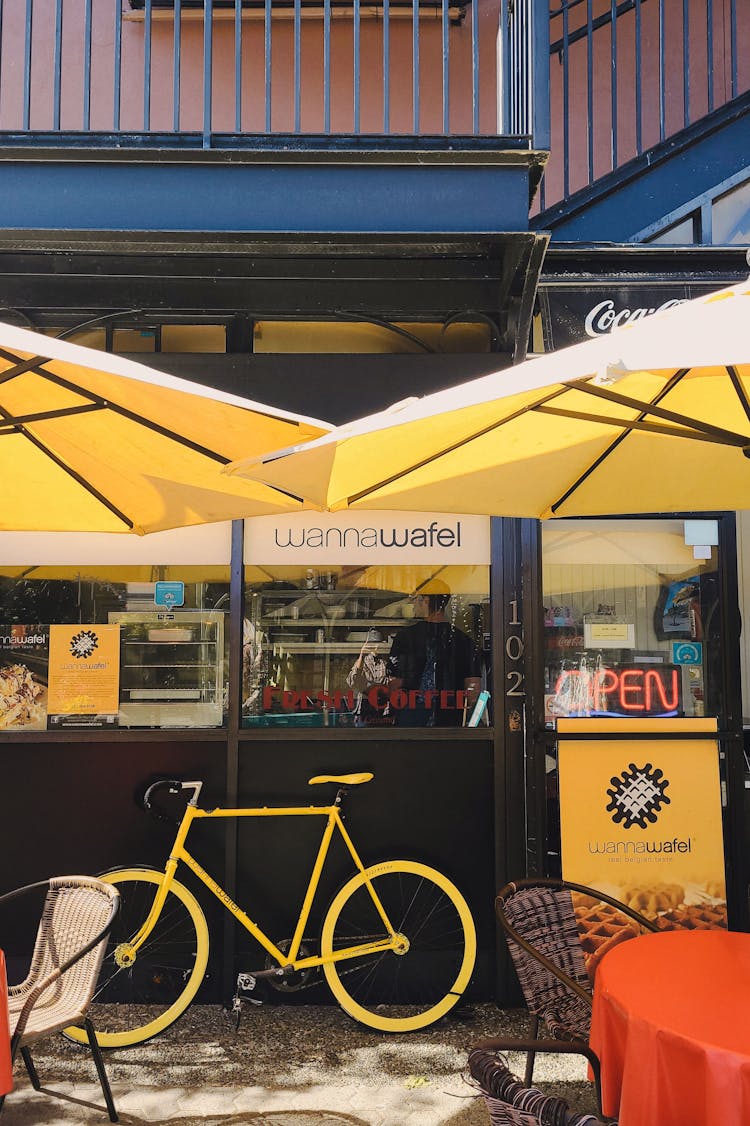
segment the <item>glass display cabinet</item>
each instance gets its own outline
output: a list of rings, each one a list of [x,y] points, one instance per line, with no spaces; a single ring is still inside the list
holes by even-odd
[[[118,612],[109,614],[109,621],[120,626],[121,659],[119,725],[125,727],[220,727],[223,721],[224,673],[224,615],[222,611],[149,612]]]

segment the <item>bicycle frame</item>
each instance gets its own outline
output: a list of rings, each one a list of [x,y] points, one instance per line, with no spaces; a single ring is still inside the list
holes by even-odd
[[[298,959],[302,939],[334,832],[339,831],[358,871],[364,874],[366,870],[343,823],[338,797],[334,805],[302,807],[265,807],[204,810],[191,803],[187,805],[164,871],[164,878],[158,889],[150,911],[143,925],[128,945],[133,953],[146,941],[160,914],[179,863],[183,861],[201,881],[283,969],[302,970],[330,963],[396,949],[403,951],[404,939],[396,933],[370,880],[365,876],[365,885],[382,920],[388,937],[340,949],[326,956],[316,955]],[[326,824],[288,952],[284,953],[203,868],[187,850],[185,843],[193,820],[250,817],[290,817],[315,816],[328,818]],[[387,869],[387,865],[378,864],[379,873]]]

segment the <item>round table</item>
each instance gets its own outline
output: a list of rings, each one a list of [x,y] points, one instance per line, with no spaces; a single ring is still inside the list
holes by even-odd
[[[603,958],[596,976],[590,1043],[601,1061],[603,1111],[627,1126],[746,1126],[750,1121],[750,935],[713,929],[709,931],[676,931],[645,935],[619,945]]]

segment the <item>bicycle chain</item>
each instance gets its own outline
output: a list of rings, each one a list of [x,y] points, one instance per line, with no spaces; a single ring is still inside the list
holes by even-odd
[[[320,984],[322,967],[315,967],[311,970],[315,979],[296,987],[295,991],[299,992],[316,987]],[[342,940],[347,943],[354,942],[378,941],[382,936],[382,934],[364,935],[353,936]],[[354,965],[349,969],[339,970],[339,976],[343,977],[355,972],[361,967]],[[310,940],[303,938],[301,945],[309,945]],[[255,977],[251,972],[249,976]]]

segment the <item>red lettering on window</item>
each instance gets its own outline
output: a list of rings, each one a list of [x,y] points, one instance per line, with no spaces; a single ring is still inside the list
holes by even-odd
[[[263,711],[271,710],[274,706],[274,696],[279,691],[276,686],[271,685],[263,687],[262,701]]]
[[[368,693],[367,699],[371,707],[378,709],[384,708],[391,698],[386,687],[382,685],[378,685],[371,688]]]

